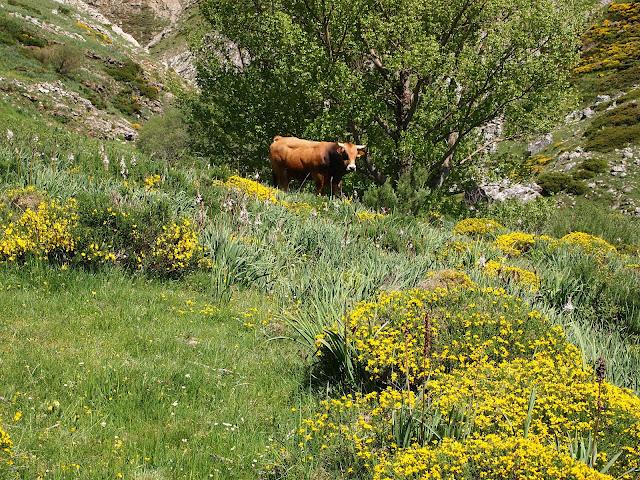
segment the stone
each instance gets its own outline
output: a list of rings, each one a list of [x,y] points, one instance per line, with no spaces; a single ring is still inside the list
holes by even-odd
[[[622,189],[623,193],[628,194],[632,192],[633,192],[634,188],[631,186],[627,186]]]
[[[528,151],[531,156],[536,155],[550,145],[553,141],[553,137],[551,133],[548,133],[541,138],[532,142],[528,146]]]
[[[622,153],[623,159],[628,160],[626,159],[631,159],[634,157],[634,153],[632,148],[630,147],[626,147],[626,148],[622,150]]]
[[[627,169],[626,165],[622,164],[618,164],[620,165],[615,165],[611,167],[611,174],[614,176],[626,176]]]
[[[526,184],[513,184],[508,180],[504,180],[500,182],[492,182],[481,185],[469,191],[465,192],[465,200],[468,204],[473,205],[485,201],[490,201],[503,202],[507,200],[516,200],[525,203],[532,201],[541,196],[542,192],[542,188],[538,185],[534,183]]]
[[[611,101],[611,96],[607,95],[598,95],[596,98],[595,105],[599,105],[603,103],[605,103]]]

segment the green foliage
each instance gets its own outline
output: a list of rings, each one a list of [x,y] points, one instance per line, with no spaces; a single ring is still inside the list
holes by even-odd
[[[591,125],[585,132],[585,137],[587,138],[586,149],[604,152],[608,152],[617,148],[621,148],[630,143],[636,143],[640,137],[640,104],[635,101],[630,101],[611,110],[601,115],[594,120]]]
[[[148,83],[144,76],[144,71],[140,65],[131,59],[127,59],[121,63],[110,63],[105,68],[106,73],[110,75],[115,80],[122,83],[128,84],[129,87],[134,88],[139,94],[156,101],[159,97],[159,89]],[[123,113],[127,113],[126,108],[123,112]],[[124,91],[127,92],[126,88]]]
[[[203,94],[191,103],[196,136],[196,149],[237,167],[242,173],[266,169],[265,154],[268,144],[277,133],[319,139],[353,139],[369,145],[369,161],[364,161],[362,171],[381,180],[372,166],[395,181],[418,165],[428,172],[430,186],[441,186],[451,172],[464,171],[476,160],[477,128],[503,114],[512,133],[540,127],[540,119],[557,115],[569,68],[575,63],[576,34],[581,30],[588,0],[568,3],[553,0],[504,2],[496,0],[480,3],[410,0],[382,0],[375,2],[336,0],[328,10],[321,1],[272,3],[226,0],[205,2],[202,10],[213,31],[220,32],[220,37],[207,37],[208,46],[199,50],[199,79]],[[530,55],[530,51],[541,51],[542,55]]]
[[[56,44],[32,50],[31,54],[42,63],[52,67],[59,75],[68,75],[75,72],[82,66],[84,55],[82,51],[77,48],[67,44],[61,45]]]
[[[389,180],[380,186],[373,184],[366,190],[363,196],[363,203],[368,207],[378,211],[384,209],[394,210],[398,203],[398,198]]]
[[[545,194],[555,194],[560,192],[566,190],[572,179],[570,175],[560,172],[545,172],[538,176],[536,181],[542,188]]]
[[[23,2],[19,0],[7,0],[7,3],[12,6],[16,6],[21,8],[27,12],[32,15],[40,16],[41,15],[41,11],[37,8],[29,4]]]
[[[111,99],[113,106],[121,112],[130,116],[136,116],[141,114],[143,110],[143,107],[138,97],[132,89],[125,88]]]
[[[190,138],[182,111],[176,108],[169,108],[161,115],[153,117],[145,124],[140,132],[137,143],[140,150],[153,157],[160,159],[165,162],[174,164],[182,158],[188,152]]]
[[[45,47],[48,43],[45,39],[41,37],[30,27],[16,19],[10,17],[3,12],[0,12],[0,42],[9,45],[19,44],[25,46]]]
[[[607,160],[603,158],[593,157],[585,159],[581,164],[580,168],[584,170],[592,172],[596,174],[602,173],[606,173],[608,171],[609,165]]]
[[[576,180],[584,180],[593,179],[597,175],[595,171],[580,168],[572,173],[572,177]]]

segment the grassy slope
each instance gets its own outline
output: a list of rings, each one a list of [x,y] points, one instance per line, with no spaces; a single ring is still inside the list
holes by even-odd
[[[267,316],[264,297],[245,292],[231,305],[211,308],[207,294],[182,284],[166,284],[128,277],[116,272],[97,275],[35,266],[15,268],[3,267],[0,278],[2,321],[0,336],[2,340],[0,380],[4,401],[0,402],[0,416],[10,420],[18,410],[24,417],[10,427],[18,451],[29,452],[21,478],[113,478],[121,471],[129,478],[254,478],[257,474],[251,460],[259,458],[270,437],[296,421],[288,410],[301,400],[302,366],[290,346],[268,341],[260,329],[242,326],[248,320],[239,313],[255,306],[262,312],[256,323]],[[78,472],[71,464],[80,464]]]
[[[141,183],[146,175],[158,172],[166,177],[158,196],[170,200],[175,211],[196,216],[192,203],[198,189],[204,194],[209,220],[201,236],[221,265],[241,265],[230,272],[235,294],[231,305],[217,302],[209,277],[198,275],[176,282],[153,280],[112,269],[91,273],[41,265],[3,266],[0,272],[0,310],[4,313],[0,328],[0,416],[16,444],[18,471],[22,478],[115,478],[165,479],[184,478],[256,478],[260,457],[270,438],[285,442],[300,418],[290,408],[309,410],[335,387],[324,385],[320,392],[308,386],[306,351],[291,343],[268,341],[269,337],[294,334],[282,328],[284,320],[296,320],[318,328],[339,318],[351,305],[383,288],[405,288],[417,285],[429,271],[452,267],[464,269],[483,285],[503,284],[484,276],[478,260],[500,257],[490,242],[453,236],[449,219],[435,225],[394,215],[375,223],[353,221],[359,205],[291,195],[288,200],[312,202],[320,214],[318,218],[292,213],[282,207],[251,202],[211,186],[210,171],[185,164],[172,171],[145,158],[132,147],[112,141],[106,145],[113,162],[105,174],[96,141],[55,129],[61,126],[41,118],[32,105],[18,106],[11,101],[0,104],[0,189],[31,182],[63,198],[81,191],[102,192],[132,203],[146,197]],[[536,271],[542,279],[541,293],[536,296],[512,283],[507,288],[534,303],[565,328],[570,339],[582,348],[588,364],[604,353],[610,380],[638,389],[640,310],[633,300],[638,291],[638,275],[624,269],[624,263],[637,262],[632,256],[604,267],[590,257],[562,252],[551,256],[538,252],[509,262]],[[637,245],[640,227],[583,201],[576,210],[556,212],[543,203],[529,207],[503,206],[490,213],[502,219],[508,227],[559,236],[576,229],[598,234],[618,244]],[[454,240],[469,242],[469,252],[444,254]],[[130,168],[129,179],[122,180],[117,159],[124,156]],[[8,146],[4,129],[14,128],[17,138]],[[562,310],[569,297],[578,307],[572,314]],[[242,316],[251,307],[259,310],[257,319]],[[213,315],[198,313],[207,304],[213,305]],[[231,211],[219,211],[222,201],[231,201]],[[6,63],[6,70],[20,73],[18,66]],[[18,422],[11,421],[17,411],[24,415]],[[139,157],[136,167],[129,164],[133,155]]]

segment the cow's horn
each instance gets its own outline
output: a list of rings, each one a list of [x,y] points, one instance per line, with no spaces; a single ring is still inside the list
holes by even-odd
[[[356,148],[360,150],[362,150],[366,149],[366,145],[356,145]]]
[[[339,142],[336,143],[340,146],[339,147],[345,148],[345,143]]]

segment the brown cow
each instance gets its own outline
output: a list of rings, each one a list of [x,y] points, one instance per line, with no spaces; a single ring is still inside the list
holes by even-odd
[[[321,194],[327,185],[331,185],[331,194],[342,195],[342,179],[345,174],[356,170],[356,158],[364,155],[366,146],[339,142],[321,142],[305,140],[294,137],[286,137],[276,136],[271,144],[269,156],[273,172],[274,181],[278,187],[287,192],[290,180],[294,178],[304,180],[310,178],[315,181],[317,194]]]

